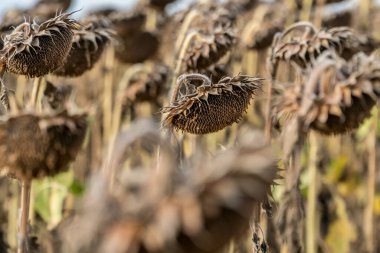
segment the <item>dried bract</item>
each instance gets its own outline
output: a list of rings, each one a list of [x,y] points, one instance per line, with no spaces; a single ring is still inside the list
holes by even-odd
[[[69,162],[74,160],[83,142],[87,126],[86,115],[82,114],[76,115],[70,115],[65,111],[58,114],[50,115],[22,114],[4,119],[0,124],[0,141],[1,139],[0,152],[1,156],[0,163],[1,172],[9,176],[24,180],[30,180],[34,178],[40,178],[44,176],[52,176],[67,169]]]
[[[62,65],[70,50],[73,36],[73,30],[78,28],[79,24],[69,18],[70,13],[66,14],[61,14],[52,19],[46,21],[41,24],[25,22],[15,28],[11,34],[5,36],[4,43],[4,48],[0,51],[1,56],[0,61],[5,62],[7,71],[19,75],[26,75],[30,77],[39,77],[52,72]]]
[[[224,77],[218,83],[213,84],[209,78],[200,74],[186,74],[179,77],[177,81],[177,86],[169,106],[162,110],[166,114],[162,123],[163,126],[177,129],[194,134],[205,134],[218,131],[234,123],[239,122],[247,108],[253,95],[257,90],[261,89],[263,79],[240,75],[233,77]]]

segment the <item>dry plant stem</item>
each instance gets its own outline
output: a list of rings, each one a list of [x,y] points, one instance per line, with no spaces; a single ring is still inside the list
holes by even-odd
[[[277,75],[278,64],[279,64],[277,60],[274,62],[267,63],[271,65],[270,72],[270,76],[267,89],[267,100],[266,104],[265,127],[264,132],[265,140],[266,144],[269,144],[271,140],[272,120],[272,109],[271,111],[272,106],[272,102],[273,90],[275,79]]]
[[[18,244],[17,249],[17,253],[27,253],[28,231],[28,219],[29,215],[30,199],[31,181],[24,178],[21,182],[21,213],[19,223]]]
[[[18,232],[18,222],[19,218],[18,215],[18,211],[19,205],[18,207],[19,197],[19,185],[18,181],[14,180],[11,180],[10,184],[11,194],[12,194],[9,202],[8,205],[9,210],[8,215],[8,219],[7,240],[10,246],[10,247],[15,248],[17,247],[17,241],[15,236]]]
[[[314,22],[313,22],[316,26],[317,28],[321,28],[322,22],[322,15],[323,7],[325,3],[325,0],[317,0],[317,6],[316,8]]]
[[[317,253],[317,239],[316,231],[319,231],[317,224],[317,198],[318,186],[320,178],[319,171],[317,167],[318,161],[318,149],[319,151],[318,135],[316,132],[312,131],[309,138],[310,143],[309,158],[309,169],[308,167],[309,175],[309,187],[307,199],[307,205],[306,228],[306,253]]]
[[[118,85],[118,91],[112,116],[112,121],[111,128],[112,126],[110,137],[107,153],[107,163],[104,164],[110,164],[113,154],[116,138],[117,135],[121,126],[122,118],[122,110],[123,102],[122,104],[123,96],[123,92],[128,86],[133,75],[144,70],[144,66],[140,64],[133,66],[126,71]],[[115,171],[107,169],[107,165],[102,167],[102,172],[105,177],[109,183],[110,191],[112,191],[114,185],[115,177]]]
[[[32,108],[36,108],[38,96],[40,87],[42,80],[42,78],[35,78],[33,84],[33,86],[31,96],[29,102],[29,106]]]
[[[310,20],[312,10],[313,6],[312,8],[312,2],[314,1],[310,0],[303,0],[303,9],[301,15],[301,20]]]
[[[200,12],[197,10],[191,10],[187,15],[184,20],[179,33],[178,38],[175,44],[175,52],[178,52],[183,45],[184,41],[186,37],[187,32],[190,26],[194,19],[201,16]]]
[[[106,71],[104,79],[103,105],[103,125],[104,129],[103,142],[105,145],[109,140],[111,134],[112,124],[113,97],[113,70],[112,72],[114,65],[114,52],[113,47],[109,47],[109,49],[107,50],[105,63]]]
[[[375,116],[372,117],[372,123],[371,131],[368,137],[368,164],[367,187],[367,197],[368,195],[367,203],[365,208],[364,225],[367,252],[371,253],[375,251],[374,244],[375,246],[374,229],[374,225],[375,221],[374,216],[374,211],[376,188],[376,133],[378,118],[378,111],[379,110],[375,109]]]
[[[198,32],[197,31],[193,31],[187,35],[182,45],[181,50],[179,55],[175,66],[175,70],[171,81],[171,89],[170,94],[173,94],[172,97],[176,97],[176,95],[174,96],[176,84],[176,80],[182,68],[182,63],[183,65],[185,55],[188,47],[193,39],[197,36],[198,36]]]

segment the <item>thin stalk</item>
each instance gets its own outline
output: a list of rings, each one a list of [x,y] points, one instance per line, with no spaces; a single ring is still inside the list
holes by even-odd
[[[19,223],[18,244],[17,249],[17,253],[26,253],[28,252],[27,247],[28,249],[27,243],[28,245],[28,219],[29,215],[30,199],[31,181],[29,180],[24,179],[21,183],[21,213]]]
[[[319,151],[318,137],[317,133],[311,131],[309,142],[310,140],[309,161],[309,167],[308,169],[310,174],[309,177],[309,187],[307,199],[307,204],[306,227],[306,253],[317,253],[317,238],[316,231],[318,231],[317,226],[317,202],[318,184],[320,177],[319,172],[317,167],[318,161],[318,149]]]
[[[105,65],[107,70],[105,74],[104,80],[103,103],[103,126],[104,128],[103,143],[107,143],[108,142],[111,135],[112,125],[112,121],[113,99],[113,70],[112,72],[114,65],[114,51],[112,47],[110,47],[107,51]]]
[[[36,108],[37,100],[40,87],[42,79],[43,78],[35,78],[33,84],[33,86],[31,96],[29,102],[29,107],[34,108]]]
[[[7,204],[9,209],[8,210],[8,219],[7,240],[10,246],[10,247],[15,248],[17,244],[15,234],[17,234],[17,230],[18,226],[17,222],[18,218],[17,215],[19,195],[19,188],[18,181],[14,180],[13,180],[9,183],[11,183],[10,187],[11,191],[11,198],[10,198],[8,203]]]
[[[376,133],[378,117],[378,112],[375,108],[375,116],[372,117],[372,126],[371,131],[368,138],[368,164],[367,187],[367,195],[368,197],[365,209],[364,216],[364,231],[366,240],[366,244],[367,252],[370,253],[375,252],[375,248],[374,225],[375,221],[374,214],[375,196],[376,192]]]
[[[267,97],[265,117],[265,127],[264,131],[265,141],[268,145],[269,144],[271,140],[272,120],[272,100],[274,83],[277,75],[278,63],[278,61],[273,62],[272,59],[268,62],[268,66],[269,64],[271,65],[270,70],[270,78],[267,86]]]

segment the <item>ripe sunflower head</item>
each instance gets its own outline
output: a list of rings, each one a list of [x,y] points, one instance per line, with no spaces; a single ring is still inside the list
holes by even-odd
[[[194,134],[207,134],[221,130],[234,123],[239,122],[247,108],[253,95],[262,87],[262,79],[241,75],[233,77],[224,77],[217,83],[213,84],[208,77],[200,74],[186,74],[179,77],[177,81],[177,86],[169,106],[162,110],[166,114],[162,123],[163,126],[177,129]]]
[[[74,31],[71,49],[63,65],[53,72],[54,74],[60,76],[70,76],[72,77],[81,75],[85,72],[91,69],[100,58],[107,44],[111,39],[113,31],[108,28],[110,26],[110,22],[105,19],[95,19],[89,19],[84,21],[85,29],[81,30]]]
[[[319,61],[317,65],[309,73],[304,84],[285,86],[283,90],[278,93],[275,105],[275,114],[279,119],[283,116],[288,117],[299,117],[305,131],[309,128],[311,128],[326,134],[340,134],[358,128],[365,118],[369,116],[372,108],[376,103],[380,95],[380,62],[372,56],[369,57],[361,53],[354,56],[352,60],[348,63],[342,60],[335,60]]]
[[[0,150],[1,155],[0,166],[6,175],[20,179],[27,179],[40,178],[44,176],[52,176],[67,169],[69,162],[74,160],[83,142],[87,126],[86,115],[82,114],[78,115],[70,115],[65,111],[57,114],[50,115],[22,114],[4,119],[0,122],[0,137],[1,141]]]
[[[62,65],[68,54],[71,48],[71,43],[73,36],[73,31],[79,27],[78,23],[69,18],[70,13],[66,14],[61,14],[40,24],[25,22],[16,27],[11,33],[5,36],[4,41],[4,46],[0,53],[0,61],[4,62],[6,67],[6,71],[19,75],[26,75],[30,77],[39,77],[52,72]]]

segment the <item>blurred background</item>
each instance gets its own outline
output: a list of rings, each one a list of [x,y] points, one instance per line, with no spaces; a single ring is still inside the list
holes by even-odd
[[[88,12],[94,10],[111,7],[121,9],[128,9],[132,7],[132,6],[136,4],[137,0],[81,0],[77,0],[72,3],[71,10],[84,9],[77,15],[84,15]],[[0,18],[6,10],[18,8],[25,9],[32,7],[38,0],[21,0],[17,1],[11,0],[0,0]],[[184,8],[195,0],[180,0],[168,6],[168,11],[171,12],[177,10],[175,9],[180,9]]]

